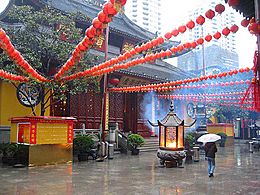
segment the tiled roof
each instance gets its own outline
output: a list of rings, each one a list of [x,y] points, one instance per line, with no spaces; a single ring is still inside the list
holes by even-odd
[[[244,17],[250,18],[255,17],[255,8],[254,1],[256,0],[240,0],[238,6],[237,6],[233,8],[235,9],[239,12],[243,14]],[[226,4],[228,1],[229,0],[225,0]],[[258,1],[259,3],[259,0]]]
[[[155,37],[155,34],[152,33],[146,30],[132,22],[125,14],[117,14],[114,18],[113,16],[113,21],[108,25],[110,25],[110,29],[116,32],[119,32],[128,36],[141,40],[151,39]],[[46,4],[57,9],[67,13],[80,12],[92,19],[96,17],[101,9],[102,8],[88,3],[83,0],[46,0]]]

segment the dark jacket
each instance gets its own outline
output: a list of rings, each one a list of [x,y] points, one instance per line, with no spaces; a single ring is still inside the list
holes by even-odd
[[[205,156],[211,158],[215,158],[215,153],[217,152],[217,148],[215,142],[209,142],[205,144]]]

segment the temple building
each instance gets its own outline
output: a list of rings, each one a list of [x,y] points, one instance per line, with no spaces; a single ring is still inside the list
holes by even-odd
[[[152,106],[147,108],[145,105],[145,93],[109,93],[109,122],[117,122],[121,131],[126,132],[132,132],[140,134],[144,136],[149,136],[152,134],[151,129],[147,123],[146,111],[152,113],[150,119],[155,118],[155,114],[161,109],[165,109],[166,113],[169,105],[167,100],[163,100],[157,101],[153,95],[148,99]],[[100,129],[102,110],[102,91],[98,93],[88,92],[83,94],[73,95],[69,95],[66,102],[62,101],[52,106],[44,114],[54,116],[69,116],[76,117],[78,120],[74,128]],[[189,75],[182,70],[167,63],[161,60],[156,60],[152,63],[148,63],[122,70],[120,70],[108,75],[108,87],[113,87],[113,79],[118,79],[117,87],[124,86],[129,86],[171,81],[187,78]],[[117,14],[110,23],[108,55],[109,59],[127,51],[137,45],[152,39],[156,37],[156,35],[138,26],[133,22],[124,14]],[[87,21],[76,22],[80,28],[85,29],[91,25],[91,20],[96,17],[101,8],[101,1],[69,0],[46,0],[42,1],[34,0],[26,0],[24,1],[19,1],[19,4],[28,4],[34,6],[43,6],[47,5],[64,13],[80,12],[88,17]],[[16,97],[16,89],[10,84],[0,80],[0,130],[10,128],[10,123],[9,118],[16,116],[23,116],[31,114],[31,110],[20,105]],[[87,52],[100,57],[101,61],[104,61],[104,40],[99,40],[99,47],[93,48]],[[171,41],[163,45],[160,50],[164,49],[168,47],[176,46],[180,43]],[[103,82],[103,78],[100,78],[100,84],[102,90]],[[39,109],[37,105],[36,112]]]

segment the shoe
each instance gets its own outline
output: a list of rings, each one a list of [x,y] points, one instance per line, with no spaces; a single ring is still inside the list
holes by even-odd
[[[209,177],[214,177],[213,173],[210,173]]]

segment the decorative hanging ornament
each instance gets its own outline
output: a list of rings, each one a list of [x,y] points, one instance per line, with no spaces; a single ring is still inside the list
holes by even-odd
[[[221,37],[221,33],[220,32],[216,32],[213,36],[215,39],[219,39]]]
[[[169,40],[172,36],[172,34],[168,32],[164,35],[165,38]]]
[[[103,27],[103,23],[99,21],[99,20],[97,17],[92,20],[92,25],[97,29],[102,29]]]
[[[223,35],[228,36],[230,32],[230,29],[227,27],[223,29],[222,32]]]
[[[239,29],[239,27],[235,24],[231,26],[230,30],[232,33],[236,33]]]
[[[104,14],[109,15],[107,16],[112,17],[116,15],[117,13],[117,11],[113,4],[110,2],[108,2],[103,5],[103,10]]]
[[[179,27],[178,30],[179,32],[184,33],[186,31],[186,27],[187,26],[183,25]]]
[[[207,35],[205,38],[206,41],[209,42],[212,40],[212,36],[211,35]]]
[[[245,18],[245,20],[244,18],[241,22],[241,24],[243,27],[247,27],[250,21],[249,20]]]
[[[205,18],[201,15],[197,17],[196,22],[197,24],[202,25],[204,24],[205,20]]]
[[[175,29],[171,32],[174,37],[178,36],[179,32],[177,29]]]
[[[203,38],[199,38],[199,40],[198,38],[196,42],[201,45],[204,43],[204,39]]]
[[[249,32],[252,34],[256,35],[260,33],[260,24],[256,23],[250,23],[248,27]]]
[[[217,4],[215,7],[215,11],[220,14],[224,12],[225,10],[225,6],[221,4]]]
[[[195,22],[192,20],[191,20],[186,24],[187,28],[192,29],[195,27]]]
[[[211,9],[209,9],[205,14],[205,15],[208,19],[212,19],[215,15],[215,12]]]

